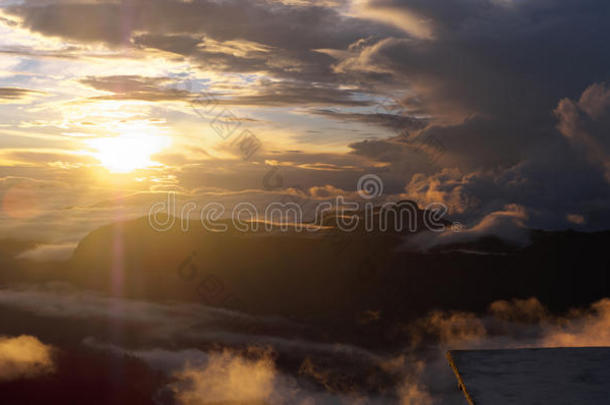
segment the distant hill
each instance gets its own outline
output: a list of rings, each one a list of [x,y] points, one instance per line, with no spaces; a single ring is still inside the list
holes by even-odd
[[[157,232],[150,227],[146,218],[105,226],[91,233],[81,241],[69,262],[37,272],[31,268],[26,273],[31,281],[65,280],[85,288],[132,298],[197,302],[213,306],[231,308],[255,314],[273,314],[336,326],[337,330],[374,322],[383,327],[414,319],[434,309],[484,311],[494,300],[536,297],[553,311],[564,311],[573,307],[583,306],[610,295],[610,258],[606,251],[610,241],[610,232],[587,233],[530,231],[532,243],[526,247],[515,247],[492,236],[426,253],[405,249],[405,241],[412,234],[387,231],[366,232],[362,229],[347,233],[336,229],[333,215],[325,217],[325,228],[314,232],[280,231],[239,232],[228,223],[228,232],[209,232],[193,221],[188,232],[181,231],[179,221],[167,232]]]
[[[242,233],[231,228],[225,233],[209,232],[193,224],[189,232],[181,232],[179,222],[167,232],[155,232],[145,219],[106,226],[93,232],[80,243],[70,263],[69,280],[84,287],[130,297],[160,300],[196,301],[215,306],[233,308],[256,314],[274,314],[333,323],[338,319],[349,323],[358,322],[370,314],[378,314],[381,319],[389,322],[412,319],[433,309],[484,311],[488,304],[498,299],[537,297],[553,310],[562,311],[572,307],[585,305],[610,294],[610,260],[605,250],[610,240],[610,232],[587,233],[531,231],[532,245],[518,249],[495,238],[484,238],[472,243],[444,247],[443,251],[424,253],[404,249],[405,235],[392,232],[342,232],[333,228],[312,232],[258,232]]]

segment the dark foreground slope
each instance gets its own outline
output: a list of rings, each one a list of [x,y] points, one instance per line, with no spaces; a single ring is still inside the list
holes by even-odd
[[[0,390],[10,403],[38,403],[46,396],[50,403],[77,403],[90,394],[90,403],[175,403],[170,385],[175,383],[174,371],[183,369],[183,361],[204,361],[210,354],[230,352],[232,356],[271,356],[281,378],[289,376],[303,392],[344,396],[344,400],[329,403],[351,403],[350,398],[382,398],[377,403],[412,403],[401,397],[405,380],[417,391],[421,379],[434,398],[461,398],[444,358],[445,344],[455,347],[474,345],[548,345],[548,336],[561,331],[570,318],[552,318],[533,300],[516,304],[518,310],[499,313],[484,312],[492,302],[502,299],[537,297],[555,313],[585,305],[609,295],[609,260],[606,254],[610,233],[531,232],[531,245],[520,248],[492,238],[451,246],[425,253],[406,249],[405,240],[414,236],[390,232],[338,232],[332,225],[317,232],[208,232],[192,223],[190,232],[182,232],[179,222],[167,232],[155,232],[145,219],[104,226],[82,240],[70,262],[43,266],[10,259],[10,273],[3,268],[0,336],[32,335],[55,348],[57,373],[32,380],[0,382]],[[593,335],[603,331],[605,302],[593,318]],[[189,303],[194,302],[256,314],[272,314],[284,317],[259,317]],[[435,309],[450,310],[440,316],[441,325],[431,324]],[[141,300],[119,299],[86,291],[82,288]],[[570,344],[608,343],[586,337]],[[9,259],[30,245],[11,248]],[[486,314],[452,314],[453,310],[467,310]],[[40,283],[55,280],[71,282],[76,288],[60,283]],[[576,334],[585,334],[579,321]],[[437,403],[460,403],[440,399]]]
[[[610,232],[590,233],[532,231],[532,243],[524,248],[514,248],[492,239],[427,253],[410,251],[404,247],[405,235],[393,233],[340,232],[332,229],[315,232],[271,232],[243,233],[232,230],[222,233],[209,232],[193,225],[188,233],[181,231],[179,223],[168,232],[157,232],[150,228],[146,219],[104,227],[92,233],[80,243],[71,261],[69,280],[82,286],[124,296],[160,300],[200,301],[209,305],[233,308],[256,314],[276,314],[312,320],[350,322],[365,318],[380,318],[390,321],[413,319],[433,309],[483,311],[493,300],[536,297],[552,310],[559,311],[588,304],[610,294],[610,260],[606,250],[610,240]],[[481,255],[481,249],[493,250]]]

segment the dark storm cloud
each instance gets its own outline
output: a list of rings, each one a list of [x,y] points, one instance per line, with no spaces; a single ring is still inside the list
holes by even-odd
[[[418,199],[428,201],[443,201],[466,222],[503,209],[507,203],[515,203],[526,210],[528,225],[543,228],[558,228],[569,227],[594,230],[605,229],[610,223],[610,188],[608,182],[608,165],[607,130],[610,117],[605,88],[601,85],[593,85],[584,92],[579,101],[564,98],[555,109],[559,131],[541,147],[535,149],[514,165],[492,169],[471,170],[447,169],[430,176],[421,174],[412,177],[406,188],[406,194]],[[594,116],[588,115],[595,110]]]
[[[182,35],[143,34],[141,35],[134,36],[133,40],[134,44],[147,48],[152,48],[164,51],[171,52],[183,55],[188,55],[194,53],[197,49],[197,45],[201,42],[201,38],[196,36]]]
[[[135,0],[127,2],[46,2],[41,5],[38,1],[26,0],[22,6],[8,7],[8,11],[23,17],[25,26],[45,34],[83,41],[93,41],[120,44],[129,35],[135,32],[146,32],[150,34],[162,35],[190,33],[206,34],[222,41],[246,38],[253,41],[286,48],[307,49],[323,44],[328,47],[336,47],[347,43],[358,35],[362,28],[371,25],[362,21],[350,21],[358,24],[346,32],[341,32],[331,25],[341,20],[337,12],[330,8],[313,6],[307,7],[295,7],[277,2],[257,1],[246,2],[232,1],[219,2],[202,0],[189,2],[174,0]]]
[[[554,124],[551,112],[562,97],[576,97],[590,84],[605,80],[610,73],[610,44],[605,39],[610,33],[606,21],[610,13],[608,5],[600,2],[563,0],[538,2],[466,0],[452,1],[373,1],[370,5],[410,10],[423,18],[429,19],[434,27],[434,40],[387,38],[338,57],[337,70],[347,75],[378,73],[391,74],[395,80],[415,90],[428,108],[437,118],[448,117],[459,124],[461,118],[475,114],[483,117],[466,121],[465,125],[442,130],[447,143],[453,143],[475,147],[466,159],[488,159],[485,153],[516,163],[522,156],[523,151],[544,140]],[[431,127],[429,131],[438,132],[437,128]]]
[[[416,174],[424,175],[432,175],[443,167],[446,152],[443,145],[436,143],[433,138],[421,138],[417,135],[402,134],[391,138],[383,139],[371,139],[353,143],[348,145],[351,150],[351,155],[363,157],[372,162],[382,162],[382,167],[368,168],[368,172],[379,174],[384,182],[385,191],[392,194],[404,192],[405,181],[411,178]],[[430,202],[430,199],[426,200],[420,200]]]
[[[610,139],[608,135],[610,131],[610,91],[605,84],[594,84],[584,91],[578,102],[567,99],[562,99],[554,113],[559,119],[558,128],[564,137],[588,159],[590,163],[605,171],[606,180],[610,181]]]
[[[389,75],[417,95],[432,116],[431,124],[417,136],[423,138],[432,137],[447,149],[440,162],[444,168],[432,175],[422,168],[420,174],[396,163],[411,160],[410,150],[393,148],[395,141],[382,141],[352,146],[355,152],[391,162],[390,171],[406,180],[406,196],[429,201],[443,201],[472,220],[503,209],[507,204],[516,203],[528,212],[528,226],[553,227],[572,226],[599,230],[610,224],[607,207],[610,202],[608,190],[607,92],[602,84],[610,76],[610,45],[605,39],[610,34],[607,22],[610,12],[609,4],[592,1],[553,0],[538,2],[506,1],[406,1],[369,1],[369,7],[406,10],[430,22],[433,34],[431,39],[388,38],[348,49],[343,53],[329,53],[337,58],[336,71],[340,74],[374,80],[373,74]]]

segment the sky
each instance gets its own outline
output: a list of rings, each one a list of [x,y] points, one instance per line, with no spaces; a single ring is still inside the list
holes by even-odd
[[[354,192],[359,177],[371,173],[382,178],[387,198],[416,200],[421,206],[435,202],[446,204],[451,216],[477,232],[493,226],[588,230],[607,229],[610,224],[610,88],[606,83],[610,74],[610,4],[602,0],[208,0],[3,0],[0,13],[0,232],[9,237],[45,241],[51,254],[69,251],[80,238],[102,224],[146,214],[149,206],[174,191],[183,200],[263,203],[288,192],[313,201]]]

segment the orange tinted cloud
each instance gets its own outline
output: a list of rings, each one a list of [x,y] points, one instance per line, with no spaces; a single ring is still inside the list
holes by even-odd
[[[52,347],[44,344],[35,337],[23,335],[15,338],[0,338],[0,381],[5,381],[26,378],[31,378],[53,372],[54,368],[54,363],[52,355]]]

